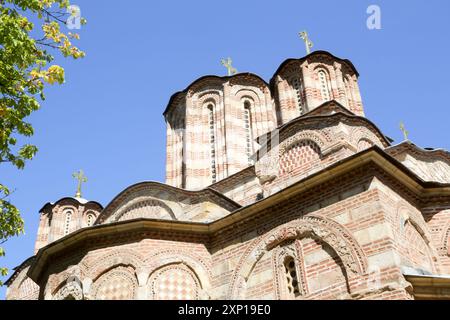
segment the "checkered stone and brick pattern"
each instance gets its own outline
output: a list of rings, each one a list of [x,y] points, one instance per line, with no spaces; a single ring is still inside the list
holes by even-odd
[[[191,300],[198,299],[199,284],[195,275],[186,266],[180,265],[170,265],[163,268],[155,275],[151,281],[151,298],[157,300]]]
[[[95,298],[99,300],[131,300],[135,298],[135,290],[137,286],[136,282],[135,277],[128,268],[122,267],[118,267],[102,275],[97,281],[98,285],[96,289]]]
[[[288,174],[295,170],[296,171],[304,171],[308,170],[312,166],[320,162],[320,148],[312,141],[305,140],[296,143],[280,157],[280,176]]]

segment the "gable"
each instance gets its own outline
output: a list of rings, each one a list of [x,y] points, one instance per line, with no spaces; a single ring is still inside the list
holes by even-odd
[[[144,182],[132,186],[121,192],[101,213],[97,220],[96,224],[110,223],[141,218],[174,221],[191,221],[200,222],[211,221],[213,212],[215,218],[221,218],[241,206],[217,192],[210,189],[206,189],[198,191],[189,191],[154,182]]]

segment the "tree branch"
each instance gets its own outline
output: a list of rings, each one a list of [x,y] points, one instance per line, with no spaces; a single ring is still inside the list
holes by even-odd
[[[66,24],[67,24],[67,22],[61,19],[53,14],[49,11],[45,9],[43,9],[43,12],[46,13],[47,17],[51,17],[61,23]]]
[[[35,42],[39,45],[47,46],[52,48],[55,49],[59,49],[59,47],[53,44],[49,43],[45,43],[41,42],[38,40]]]

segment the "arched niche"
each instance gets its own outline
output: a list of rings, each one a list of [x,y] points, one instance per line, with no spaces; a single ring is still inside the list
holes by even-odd
[[[152,273],[166,265],[175,264],[184,264],[188,266],[195,273],[199,280],[201,288],[204,290],[204,295],[210,289],[211,285],[212,273],[210,264],[202,258],[192,253],[188,253],[181,250],[171,249],[166,250],[162,250],[149,255],[144,259],[144,264],[149,271],[151,276]]]
[[[165,202],[150,196],[139,196],[124,203],[112,213],[110,217],[107,218],[106,222],[112,222],[128,220],[139,218],[159,219],[174,220],[178,220],[175,214],[173,209]]]
[[[137,298],[138,281],[133,268],[130,266],[119,265],[107,270],[98,277],[93,283],[91,291],[91,296],[97,300],[133,300]]]
[[[202,298],[202,289],[200,281],[195,271],[183,262],[177,263],[176,262],[163,265],[152,272],[148,281],[148,294],[147,298],[151,300],[198,300]]]
[[[342,261],[346,273],[349,279],[359,276],[365,273],[367,268],[367,260],[362,250],[355,239],[352,236],[343,226],[333,221],[317,215],[311,215],[288,223],[277,228],[266,235],[257,239],[250,244],[245,252],[240,259],[231,279],[230,289],[228,295],[229,299],[242,299],[245,295],[246,283],[255,265],[263,255],[281,243],[290,240],[306,237],[316,238],[330,246],[337,254]]]
[[[136,274],[140,273],[144,268],[144,260],[140,254],[131,249],[119,249],[105,254],[98,257],[95,262],[88,265],[87,270],[86,277],[95,281],[99,276],[107,270],[114,268],[121,265],[124,266],[129,266],[134,269]]]

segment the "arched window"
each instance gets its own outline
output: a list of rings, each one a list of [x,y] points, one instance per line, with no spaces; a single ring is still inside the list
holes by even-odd
[[[214,107],[213,104],[209,104],[207,108],[208,108],[208,119],[210,138],[210,151],[211,165],[210,163],[211,171],[211,182],[214,183],[217,181],[216,168],[216,154],[215,145],[216,141],[215,132],[214,111]]]
[[[64,235],[65,235],[69,234],[70,230],[70,225],[72,217],[73,211],[71,210],[66,210],[65,213],[64,233]]]
[[[304,112],[304,105],[302,97],[302,93],[303,89],[302,82],[296,77],[294,77],[291,82],[296,95],[297,103],[299,114],[300,115],[302,115]]]
[[[322,69],[321,68],[318,72],[319,83],[320,87],[321,95],[324,102],[327,101],[331,100],[330,95],[330,86],[328,77],[326,72]]]
[[[86,223],[88,227],[93,225],[96,217],[95,216],[93,213],[89,213],[87,214]]]
[[[250,167],[253,163],[251,158],[253,151],[253,145],[252,126],[251,109],[251,105],[249,101],[245,101],[244,104],[244,125],[246,137],[246,155],[248,160],[248,164]]]
[[[293,257],[289,256],[285,258],[285,260],[284,264],[285,270],[287,287],[289,294],[293,295],[295,297],[299,296],[300,294],[299,286],[296,268],[295,261]]]

